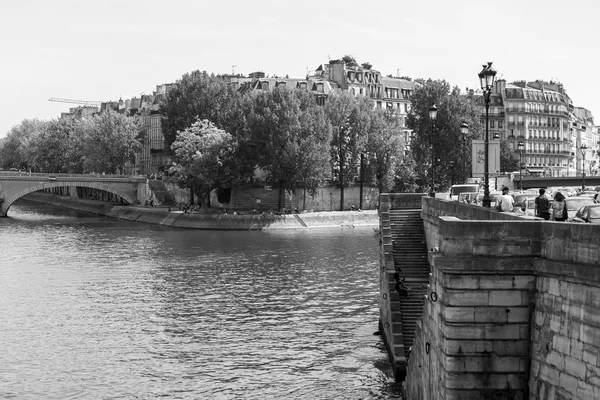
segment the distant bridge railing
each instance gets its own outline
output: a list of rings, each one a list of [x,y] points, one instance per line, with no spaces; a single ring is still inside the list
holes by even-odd
[[[80,174],[58,173],[36,173],[21,171],[0,171],[0,179],[6,178],[7,179],[23,179],[32,178],[37,180],[44,179],[76,180],[102,180],[113,181],[117,180],[126,181],[142,181],[148,178],[144,175],[130,175],[108,174]]]

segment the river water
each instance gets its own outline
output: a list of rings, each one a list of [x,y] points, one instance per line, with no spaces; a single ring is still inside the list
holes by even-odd
[[[387,399],[400,398],[400,387],[394,381],[381,337],[373,334],[378,330],[378,247],[371,228],[264,232],[238,232],[186,230],[111,219],[21,200],[12,206],[7,217],[0,220],[0,399]]]

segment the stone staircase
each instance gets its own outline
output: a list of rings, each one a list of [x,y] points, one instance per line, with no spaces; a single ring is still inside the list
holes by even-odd
[[[163,205],[167,205],[171,206],[175,205],[174,197],[169,191],[162,180],[148,180],[148,185],[150,190],[159,202]]]
[[[426,297],[429,293],[428,289],[430,268],[428,261],[428,253],[423,222],[421,216],[421,209],[399,209],[390,211],[390,224],[393,247],[393,253],[395,272],[390,272],[388,277],[392,317],[395,326],[394,333],[394,343],[396,347],[403,348],[408,357],[408,349],[413,345],[417,321],[422,315]]]

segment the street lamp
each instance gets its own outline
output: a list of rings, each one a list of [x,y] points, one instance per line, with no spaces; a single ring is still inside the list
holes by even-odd
[[[585,160],[587,148],[588,147],[584,144],[580,146],[581,152],[583,158],[582,173],[583,174],[582,191],[585,190],[585,176],[586,178],[585,169]]]
[[[520,190],[522,190],[522,157],[524,146],[525,146],[523,141],[519,141],[518,144],[519,152],[520,156],[519,161],[519,174],[520,178],[519,182],[520,186]]]
[[[435,179],[434,180],[435,166],[435,160],[434,143],[435,125],[435,121],[437,114],[437,108],[434,103],[429,109],[429,118],[432,122],[431,146],[432,159],[431,170],[431,182],[430,197],[435,197],[435,189],[434,185]]]
[[[487,65],[483,65],[483,69],[478,75],[483,93],[485,103],[486,117],[485,145],[484,160],[484,196],[482,200],[482,205],[489,208],[491,205],[491,201],[489,189],[489,114],[489,107],[491,92],[493,88],[496,72],[492,67],[492,62],[488,62]]]
[[[463,183],[466,183],[466,136],[468,133],[468,125],[466,122],[462,122],[460,128],[461,132],[463,136]]]

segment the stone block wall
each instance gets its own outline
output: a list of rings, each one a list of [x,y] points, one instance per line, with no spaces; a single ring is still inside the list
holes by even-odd
[[[560,265],[555,264],[550,268],[542,261],[535,266],[539,275],[537,281],[536,309],[532,321],[531,378],[529,385],[531,399],[600,399],[600,283],[594,275],[598,268],[580,266],[579,277],[559,275],[552,273],[556,267],[566,270],[574,268],[564,264]]]
[[[410,355],[407,384],[408,399],[509,399],[526,398],[529,364],[528,360],[530,335],[529,324],[535,290],[535,281],[531,258],[514,256],[510,261],[496,257],[451,255],[435,252],[430,254],[432,269],[430,281],[430,292],[422,320],[418,327],[417,338]]]
[[[407,399],[600,399],[600,226],[544,221],[423,197],[423,215],[431,263],[430,295],[417,329],[415,342],[410,354],[405,387]]]

